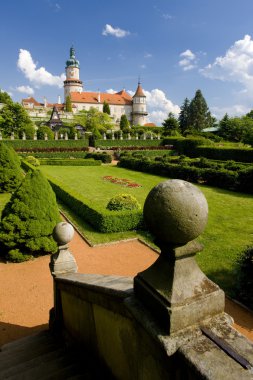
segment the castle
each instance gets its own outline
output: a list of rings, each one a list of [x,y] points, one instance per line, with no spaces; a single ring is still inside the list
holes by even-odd
[[[22,99],[22,106],[27,109],[31,116],[39,115],[40,114],[56,107],[60,114],[64,114],[66,99],[69,96],[74,114],[84,110],[88,110],[93,107],[102,112],[104,102],[109,104],[111,116],[115,124],[119,124],[121,116],[125,114],[131,125],[146,125],[146,118],[148,114],[146,108],[146,97],[139,82],[135,93],[133,97],[124,90],[124,89],[116,93],[88,92],[83,90],[83,83],[80,79],[80,66],[79,61],[76,59],[74,47],[70,47],[70,56],[66,63],[65,71],[66,73],[66,78],[64,82],[64,103],[61,103],[59,98],[57,103],[47,103],[46,100],[42,103],[37,102],[33,97]]]

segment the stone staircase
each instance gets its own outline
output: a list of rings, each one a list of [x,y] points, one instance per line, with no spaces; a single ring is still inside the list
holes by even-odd
[[[87,379],[91,380],[96,379],[112,379],[101,366],[96,359],[85,352],[75,352],[71,349],[66,347],[63,342],[53,337],[49,331],[44,331],[35,335],[29,336],[7,344],[2,346],[0,354],[0,380],[37,380],[41,379],[46,380],[63,380],[67,379],[72,380]]]

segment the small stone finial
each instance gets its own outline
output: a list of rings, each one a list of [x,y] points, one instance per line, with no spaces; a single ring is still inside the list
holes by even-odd
[[[68,248],[68,244],[72,239],[74,235],[74,229],[70,223],[64,222],[59,222],[55,227],[53,231],[53,239],[57,242],[58,246],[58,252],[52,255],[51,256],[51,260],[49,265],[52,276],[56,276],[60,274],[75,273],[77,272],[77,265],[74,257]]]
[[[63,246],[67,244],[73,239],[74,233],[74,229],[72,225],[66,222],[59,222],[55,227],[53,231],[53,237],[59,246]]]
[[[199,323],[206,319],[224,312],[224,292],[215,284],[205,276],[198,266],[194,257],[197,252],[201,251],[203,247],[195,240],[203,231],[207,223],[208,211],[208,205],[204,195],[197,187],[185,181],[174,179],[160,183],[151,190],[146,199],[143,212],[144,219],[150,231],[154,234],[156,243],[161,249],[161,253],[155,263],[134,278],[134,288],[136,296],[153,312],[165,330],[170,334]]]

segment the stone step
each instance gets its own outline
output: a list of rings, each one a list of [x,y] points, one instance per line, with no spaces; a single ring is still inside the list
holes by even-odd
[[[0,354],[0,380],[72,380],[87,380],[108,379],[113,378],[107,375],[107,370],[100,365],[98,360],[86,352],[82,351],[74,352],[73,349],[67,348],[63,342],[53,337],[47,330],[32,336],[23,338],[11,343],[9,343],[2,347]]]
[[[4,352],[0,354],[0,374],[4,369],[15,366],[22,363],[26,361],[29,361],[47,353],[51,353],[58,350],[59,349],[59,345],[55,342],[50,341],[48,342],[43,342],[43,344],[34,345],[34,344],[30,346],[27,344],[24,348],[24,349],[17,352],[17,351],[12,352],[11,350],[7,352]]]
[[[42,342],[43,340],[47,340],[52,339],[53,341],[53,338],[49,331],[47,330],[46,330],[39,332],[39,333],[24,337],[9,343],[7,343],[1,347],[0,352],[5,352],[11,350],[12,350],[12,353],[15,350],[23,350],[26,344],[31,344],[35,341],[37,345],[39,343],[37,342]]]
[[[41,368],[46,364],[48,369],[56,360],[61,359],[65,353],[65,351],[66,350],[57,348],[53,351],[47,352],[36,357],[30,359],[22,360],[18,361],[16,364],[12,365],[7,364],[9,365],[0,371],[1,375],[0,379],[1,378],[7,378],[16,374],[20,374],[31,369],[32,368]],[[1,355],[0,356],[0,360],[2,360]],[[39,374],[41,372],[38,372],[38,376]]]

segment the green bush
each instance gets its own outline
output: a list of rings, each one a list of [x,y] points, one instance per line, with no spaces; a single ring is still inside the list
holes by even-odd
[[[39,160],[37,159],[33,156],[27,156],[26,159],[27,162],[34,166],[39,166],[40,164]]]
[[[13,149],[2,142],[0,142],[0,192],[11,192],[16,189],[23,179],[23,175],[22,171],[20,167],[20,161],[17,155]]]
[[[86,153],[86,158],[92,158],[96,160],[100,160],[104,163],[111,163],[112,161],[112,156],[106,153],[107,152],[98,153],[94,153],[88,152],[90,153]]]
[[[27,255],[36,256],[48,253],[56,252],[57,246],[52,237],[52,233],[53,229],[60,219],[58,208],[55,196],[48,182],[39,170],[34,170],[27,173],[19,188],[13,194],[10,200],[6,205],[2,213],[0,228],[1,255],[3,253],[7,260],[21,261],[23,256],[23,260],[27,260]]]
[[[38,140],[45,140],[45,136],[47,135],[48,140],[53,140],[54,138],[54,132],[47,126],[40,126],[37,131],[37,136]]]
[[[113,211],[130,210],[137,210],[141,208],[141,207],[139,203],[136,198],[129,194],[119,194],[112,198],[111,199],[108,203],[106,208],[109,210]]]
[[[253,275],[252,277],[253,269],[253,248],[249,247],[243,253],[238,260],[237,286],[237,295],[236,293],[237,298],[250,308],[253,309]]]
[[[98,160],[88,159],[41,159],[40,162],[41,165],[48,165],[67,166],[100,166],[102,162]]]
[[[240,191],[248,193],[253,194],[253,167],[249,167],[249,168],[242,170],[238,172],[238,184],[237,189]]]

